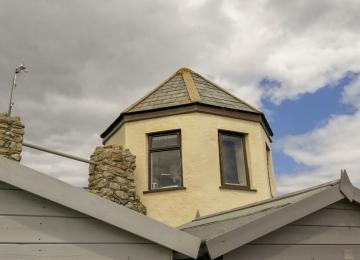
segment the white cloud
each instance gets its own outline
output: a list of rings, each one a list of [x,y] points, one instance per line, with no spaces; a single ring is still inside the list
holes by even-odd
[[[296,190],[339,178],[341,169],[346,169],[352,180],[356,185],[360,186],[360,165],[359,161],[360,155],[360,137],[359,133],[360,125],[360,109],[354,114],[350,115],[334,115],[324,125],[314,129],[307,133],[293,136],[289,136],[280,141],[278,145],[284,153],[292,157],[298,163],[306,166],[310,169],[302,172],[290,174],[281,173],[278,178],[279,184],[279,191],[282,193]],[[356,105],[359,109],[360,97],[360,78],[358,77],[346,86],[343,92],[343,101],[349,104]]]
[[[197,1],[129,1],[125,3],[118,1],[77,0],[69,2],[51,1],[0,0],[0,94],[1,110],[6,110],[12,70],[21,61],[30,67],[30,72],[19,79],[19,86],[16,91],[16,105],[14,113],[20,114],[26,126],[26,140],[75,155],[88,156],[100,140],[98,136],[123,108],[148,91],[180,67],[188,66],[230,89],[246,101],[261,108],[261,99],[265,97],[276,103],[297,98],[305,93],[313,93],[327,84],[332,85],[349,71],[360,72],[360,24],[357,17],[360,12],[360,1],[348,0],[290,1],[286,0],[268,1],[205,0]],[[44,156],[39,161],[31,156],[35,153],[30,150],[24,154],[24,162],[61,176],[69,176],[66,159],[57,165],[50,157]],[[296,147],[290,146],[288,151],[299,161],[303,160],[317,168],[319,163],[305,154],[296,154]],[[265,77],[282,83],[278,86],[267,89],[258,84]],[[348,103],[356,91],[355,87],[344,94],[344,100]],[[313,135],[320,135],[321,129],[315,129]],[[329,129],[332,122],[341,118],[332,118],[328,124]],[[314,142],[321,137],[313,137]]]
[[[342,102],[350,104],[360,109],[360,78],[358,75],[357,78],[350,83],[344,90],[343,94],[342,95]]]

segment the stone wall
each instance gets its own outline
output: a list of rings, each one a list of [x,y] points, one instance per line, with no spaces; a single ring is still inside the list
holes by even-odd
[[[21,156],[22,146],[24,131],[24,126],[21,122],[19,117],[8,117],[6,113],[0,113],[0,155],[12,160],[19,161],[21,160]]]
[[[95,162],[89,166],[89,191],[100,196],[111,200],[143,214],[146,214],[146,207],[140,202],[139,198],[135,193],[134,171],[136,166],[135,161],[136,157],[127,149],[123,149],[122,146],[114,145],[97,147],[95,151],[91,156],[91,161]]]

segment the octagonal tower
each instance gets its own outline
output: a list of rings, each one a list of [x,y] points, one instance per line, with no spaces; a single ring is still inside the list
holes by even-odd
[[[248,104],[199,74],[187,68],[181,68],[151,92],[122,112],[116,120],[101,134],[105,145],[116,144],[130,149],[136,156],[136,167],[135,174],[136,192],[147,209],[149,216],[165,223],[175,226],[191,221],[199,211],[202,216],[234,208],[273,197],[276,191],[271,152],[271,143],[272,131],[263,113]]]

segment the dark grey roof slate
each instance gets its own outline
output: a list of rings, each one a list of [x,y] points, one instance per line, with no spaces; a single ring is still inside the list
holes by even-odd
[[[192,73],[193,78],[195,85],[197,88],[201,99],[200,103],[201,103],[238,110],[253,112],[258,112],[254,108],[250,107],[250,106],[239,99],[228,93],[219,87],[204,78],[196,73]]]
[[[133,112],[149,110],[168,107],[190,103],[191,102],[189,97],[185,83],[181,74],[176,74],[168,80],[159,87],[153,92],[127,111],[128,112]]]
[[[194,103],[199,103],[226,108],[237,110],[259,113],[259,111],[233,95],[200,75],[187,68],[181,68],[167,80],[155,89],[149,94],[144,97],[128,108],[124,112],[128,113],[152,110]],[[184,73],[188,73],[192,79],[191,83],[184,81]],[[192,91],[196,91],[195,96],[200,96],[199,100],[192,100],[190,93]],[[189,86],[193,82],[194,86]]]

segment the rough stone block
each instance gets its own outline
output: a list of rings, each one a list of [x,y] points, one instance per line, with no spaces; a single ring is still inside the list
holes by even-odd
[[[146,214],[146,208],[140,201],[135,191],[134,170],[136,166],[135,162],[136,158],[128,149],[124,149],[120,146],[114,145],[109,145],[105,146],[96,147],[95,151],[90,157],[97,165],[89,165],[89,191],[93,193],[129,208],[143,214]]]

